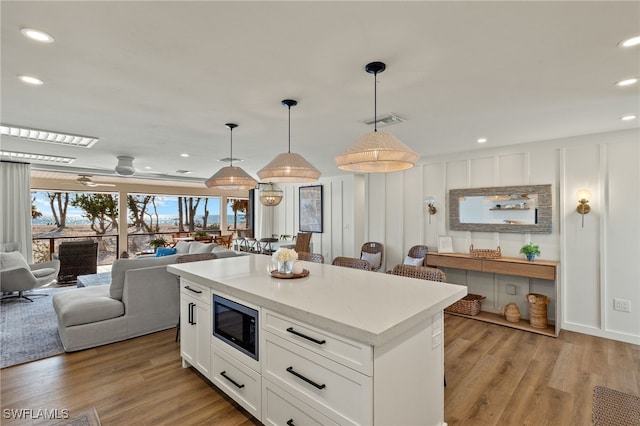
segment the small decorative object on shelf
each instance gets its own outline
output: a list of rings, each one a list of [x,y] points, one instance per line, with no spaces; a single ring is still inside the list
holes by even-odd
[[[278,273],[283,274],[293,274],[294,261],[297,261],[298,255],[296,251],[292,249],[284,248],[280,248],[272,255],[272,259],[277,263],[277,269]]]
[[[550,298],[547,296],[539,294],[528,294],[526,297],[529,304],[529,311],[530,323],[532,327],[537,328],[547,328],[548,323],[547,316],[547,306],[550,302]]]
[[[525,255],[528,261],[534,261],[536,256],[541,254],[540,253],[539,246],[530,242],[529,243],[525,245],[520,249],[520,253]]]
[[[474,249],[473,243],[470,246],[469,252],[472,257],[485,258],[489,258],[494,259],[501,258],[501,250],[499,245],[496,250],[490,249]]]
[[[503,308],[502,313],[506,320],[513,323],[518,323],[520,319],[521,316],[520,311],[516,303],[510,302],[512,303],[509,303]]]

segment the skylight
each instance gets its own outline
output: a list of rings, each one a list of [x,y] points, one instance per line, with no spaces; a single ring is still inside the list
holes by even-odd
[[[11,151],[2,150],[0,153],[0,157],[8,159],[14,161],[32,161],[49,163],[66,164],[70,164],[74,162],[75,158],[41,154],[27,153]]]
[[[68,146],[73,146],[86,148],[90,148],[100,139],[95,137],[69,134],[60,133],[49,131],[17,127],[6,125],[0,125],[0,134],[8,136],[42,142],[51,143]]]

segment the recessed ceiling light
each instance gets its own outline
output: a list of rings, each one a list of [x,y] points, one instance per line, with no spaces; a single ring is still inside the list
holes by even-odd
[[[0,157],[4,157],[9,159],[13,161],[26,161],[47,162],[69,164],[73,163],[75,160],[75,158],[69,157],[62,157],[58,156],[29,153],[18,152],[12,151],[6,151],[2,150],[4,151],[0,151]]]
[[[487,138],[478,138],[477,141],[477,143],[483,143],[487,142]]]
[[[638,82],[638,78],[631,78],[623,80],[622,80],[616,83],[617,86],[627,86],[632,85]]]
[[[635,115],[627,115],[620,118],[623,121],[628,121],[636,119],[638,117]]]
[[[45,32],[39,30],[28,28],[21,29],[21,33],[25,36],[31,39],[41,42],[47,43],[51,43],[55,40],[52,36]]]
[[[8,136],[36,141],[86,148],[90,148],[100,140],[95,137],[68,134],[36,129],[26,128],[8,125],[2,124],[4,125],[0,125],[0,134]]]
[[[35,77],[31,76],[23,75],[19,75],[18,77],[22,82],[33,85],[43,85],[44,83],[43,81]]]
[[[619,46],[624,47],[632,47],[640,44],[640,36],[636,36],[625,40],[620,43],[619,42]]]
[[[183,153],[179,155],[182,157],[189,157],[189,154],[187,153]]]

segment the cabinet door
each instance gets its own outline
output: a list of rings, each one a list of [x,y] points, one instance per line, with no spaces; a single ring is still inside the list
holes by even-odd
[[[194,299],[183,294],[181,295],[180,324],[180,349],[184,367],[188,367],[190,365],[195,366],[196,358],[196,328],[192,323],[196,305]],[[188,365],[184,365],[185,361]]]
[[[211,320],[212,321],[210,305],[183,293],[181,296],[181,317],[180,321],[181,339],[180,346],[184,366],[193,366],[201,372],[205,377],[209,378],[210,374],[210,365],[211,361],[210,348]],[[188,365],[184,365],[185,361]]]

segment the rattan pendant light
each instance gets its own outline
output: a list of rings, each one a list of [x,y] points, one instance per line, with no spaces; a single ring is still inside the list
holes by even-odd
[[[281,104],[288,107],[289,115],[289,141],[288,152],[279,154],[268,164],[257,173],[259,177],[262,181],[269,182],[296,183],[306,183],[318,180],[321,174],[318,170],[299,154],[291,153],[291,107],[297,105],[297,101],[290,99],[284,99]]]
[[[365,66],[366,72],[374,75],[374,132],[367,133],[359,139],[343,153],[335,157],[334,160],[339,169],[347,171],[370,173],[400,171],[413,167],[419,158],[419,155],[389,132],[377,131],[377,89],[376,76],[385,70],[386,66],[383,62],[372,62]]]
[[[283,191],[279,188],[273,183],[259,183],[259,199],[262,205],[267,206],[275,206],[279,205],[283,198]]]
[[[205,185],[210,188],[226,190],[247,190],[255,188],[258,182],[240,167],[233,166],[233,140],[232,135],[234,127],[235,129],[239,125],[232,123],[226,123],[225,126],[230,129],[230,165],[222,168],[211,177],[205,181]]]

